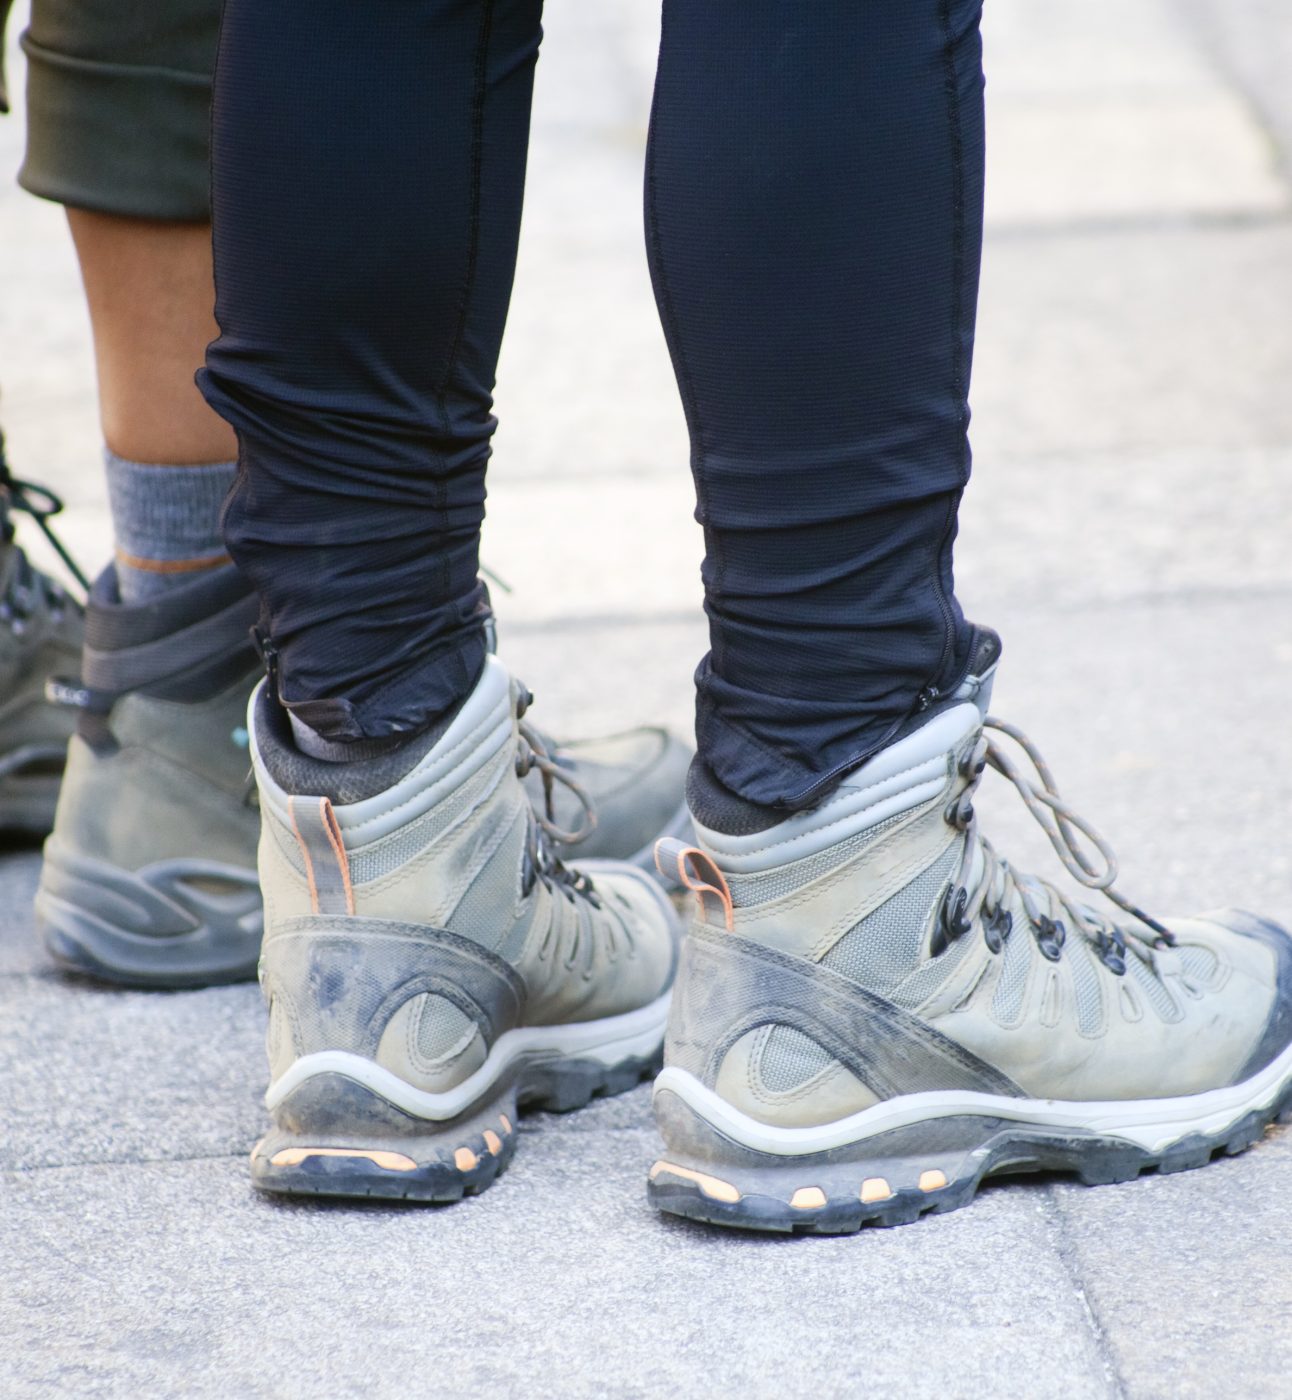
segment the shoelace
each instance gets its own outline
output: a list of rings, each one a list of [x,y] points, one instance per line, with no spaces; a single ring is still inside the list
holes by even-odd
[[[525,689],[520,695],[517,706],[519,736],[515,764],[517,776],[523,778],[536,769],[541,775],[544,798],[543,812],[535,812],[531,804],[526,854],[528,862],[524,883],[526,893],[532,886],[534,878],[542,879],[549,888],[558,887],[572,900],[581,895],[597,908],[601,906],[593,882],[586,874],[569,870],[557,855],[554,843],[574,844],[590,835],[598,822],[595,807],[589,794],[552,754],[545,739],[521,719],[533,698]],[[557,781],[566,787],[577,799],[584,813],[583,821],[573,832],[562,828],[555,819],[554,796]]]
[[[14,529],[9,517],[10,511],[21,511],[33,519],[74,578],[88,594],[90,585],[85,575],[49,524],[49,520],[64,509],[64,503],[56,493],[40,485],[22,480],[13,475],[6,458],[3,432],[0,432],[0,539],[8,543],[13,537]],[[33,576],[46,586],[46,592],[54,590],[51,601],[61,604],[65,596],[56,583],[28,566],[28,572],[19,587],[31,591]]]
[[[948,822],[966,834],[960,864],[942,905],[932,951],[936,954],[970,931],[981,914],[984,938],[991,952],[998,954],[1012,931],[1013,918],[1006,906],[1011,890],[1018,894],[1042,954],[1051,961],[1059,961],[1069,924],[1091,944],[1100,960],[1116,975],[1124,975],[1128,950],[1151,964],[1154,951],[1175,946],[1173,934],[1113,886],[1118,874],[1117,857],[1108,842],[1060,794],[1048,764],[1024,730],[989,715],[977,742],[961,761],[960,772],[969,784],[944,813]],[[981,833],[971,800],[989,766],[1011,782],[1072,877],[1086,887],[1098,891],[1149,931],[1125,928],[1076,902],[1049,883],[1014,870]],[[992,730],[1014,741],[1028,758],[1036,777],[1023,772],[987,730]],[[979,856],[983,864],[977,880],[970,886],[974,866]]]

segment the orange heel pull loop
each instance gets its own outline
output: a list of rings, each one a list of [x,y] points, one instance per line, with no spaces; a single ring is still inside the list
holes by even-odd
[[[313,914],[352,915],[355,911],[353,891],[347,857],[336,816],[327,797],[291,796],[288,803],[291,822],[303,859]]]
[[[701,918],[707,921],[706,895],[715,896],[722,909],[727,932],[734,932],[734,908],[731,894],[725,878],[713,859],[698,847],[688,845],[675,838],[663,838],[656,843],[654,860],[663,878],[674,879],[696,895]]]

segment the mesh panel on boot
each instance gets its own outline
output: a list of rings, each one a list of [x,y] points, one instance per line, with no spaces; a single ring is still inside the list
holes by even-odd
[[[1187,975],[1192,979],[1204,985],[1211,984],[1219,968],[1219,959],[1213,950],[1200,945],[1180,945],[1179,950],[1179,959]]]
[[[1014,1026],[1020,1017],[1035,941],[1030,932],[1026,915],[1019,909],[1015,909],[1013,930],[1005,945],[1004,962],[993,997],[991,1011],[998,1023],[1004,1026]]]
[[[380,878],[401,868],[438,838],[462,821],[491,794],[503,775],[504,768],[492,762],[470,778],[425,814],[401,826],[390,835],[349,853],[351,878],[357,886]]]
[[[1183,1014],[1171,994],[1150,968],[1143,963],[1139,957],[1131,953],[1126,959],[1128,976],[1132,978],[1148,1003],[1161,1020],[1170,1023],[1180,1020]]]
[[[1103,1024],[1104,1006],[1099,974],[1084,939],[1069,937],[1065,945],[1064,956],[1068,960],[1076,998],[1078,1030],[1082,1035],[1091,1036],[1097,1035]]]
[[[931,866],[845,933],[821,960],[824,966],[908,1007],[919,1003],[956,968],[968,942],[959,939],[940,957],[920,968],[921,947],[931,914],[960,856],[954,844]],[[929,988],[921,989],[912,974]]]
[[[474,1024],[462,1010],[444,997],[428,994],[424,999],[419,1015],[416,1041],[418,1053],[428,1061],[435,1061],[459,1045],[467,1034],[475,1029]]]
[[[759,1075],[765,1087],[773,1092],[787,1092],[810,1080],[830,1065],[832,1057],[825,1049],[806,1035],[792,1027],[777,1026],[772,1028],[764,1046],[759,1065]]]
[[[925,871],[846,932],[820,961],[822,965],[907,1008],[916,1006],[943,982],[958,964],[968,944],[963,939],[923,967],[918,965],[928,919],[960,856],[954,846]],[[831,1058],[823,1048],[792,1028],[776,1026],[770,1031],[760,1063],[760,1072],[767,1088],[783,1092],[798,1086],[826,1068]]]

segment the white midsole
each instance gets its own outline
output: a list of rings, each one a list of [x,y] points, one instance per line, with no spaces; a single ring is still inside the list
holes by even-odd
[[[781,1127],[765,1124],[736,1109],[686,1071],[667,1066],[655,1080],[654,1093],[672,1092],[717,1130],[740,1145],[768,1154],[789,1157],[821,1152],[856,1143],[888,1131],[927,1120],[966,1115],[983,1116],[1051,1128],[1069,1128],[1125,1140],[1154,1155],[1192,1133],[1215,1136],[1250,1112],[1271,1106],[1292,1075],[1292,1045],[1264,1069],[1240,1084],[1192,1095],[1168,1098],[1089,1102],[1017,1098],[970,1091],[930,1091],[898,1097],[836,1121],[812,1127]]]
[[[438,1094],[418,1089],[374,1061],[346,1051],[321,1051],[297,1059],[269,1088],[264,1098],[271,1112],[305,1081],[318,1075],[338,1074],[357,1082],[413,1116],[437,1122],[454,1118],[483,1096],[516,1060],[526,1056],[587,1058],[608,1066],[630,1058],[645,1058],[655,1053],[663,1039],[671,993],[666,993],[653,1002],[632,1012],[590,1021],[518,1028],[505,1032],[492,1047],[484,1063],[462,1083]]]

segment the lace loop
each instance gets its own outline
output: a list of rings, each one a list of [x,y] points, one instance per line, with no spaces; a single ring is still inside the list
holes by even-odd
[[[593,801],[584,788],[551,754],[543,737],[531,727],[518,720],[520,740],[517,747],[516,772],[522,779],[535,769],[540,773],[544,795],[544,812],[538,815],[539,822],[549,836],[563,844],[574,844],[585,839],[595,830],[598,818]],[[554,798],[557,781],[566,787],[578,800],[584,815],[580,825],[573,831],[564,830],[555,820]],[[518,704],[518,715],[524,712]]]
[[[595,907],[601,906],[592,880],[584,872],[571,870],[562,863],[553,846],[554,842],[572,844],[583,839],[595,829],[597,816],[591,797],[550,752],[547,743],[539,733],[520,720],[532,701],[532,695],[525,689],[517,697],[518,738],[515,768],[518,777],[523,778],[536,769],[541,774],[544,797],[544,810],[538,813],[531,804],[529,810],[530,825],[526,846],[526,864],[523,886],[527,894],[535,879],[540,879],[551,888],[559,888],[572,903],[580,895]],[[555,821],[554,786],[557,781],[569,789],[580,802],[585,819],[575,831],[567,831]]]
[[[1020,899],[1043,957],[1058,962],[1070,925],[1088,941],[1104,965],[1116,975],[1125,975],[1128,937],[1144,947],[1135,953],[1148,960],[1154,951],[1176,944],[1171,932],[1114,888],[1119,869],[1115,852],[1105,838],[1062,797],[1047,762],[1023,729],[989,715],[976,742],[961,758],[957,769],[967,785],[944,813],[947,823],[966,833],[960,864],[941,906],[931,949],[935,955],[982,919],[984,941],[993,954],[1000,952],[1014,924],[1004,905],[1011,890]],[[1014,871],[979,831],[972,798],[988,766],[1007,778],[1047,837],[1065,869],[1084,887],[1097,891],[1152,932],[1152,937],[1125,929],[1072,900],[1047,883]],[[988,731],[1004,736],[1018,746],[1032,767],[1029,774]]]

